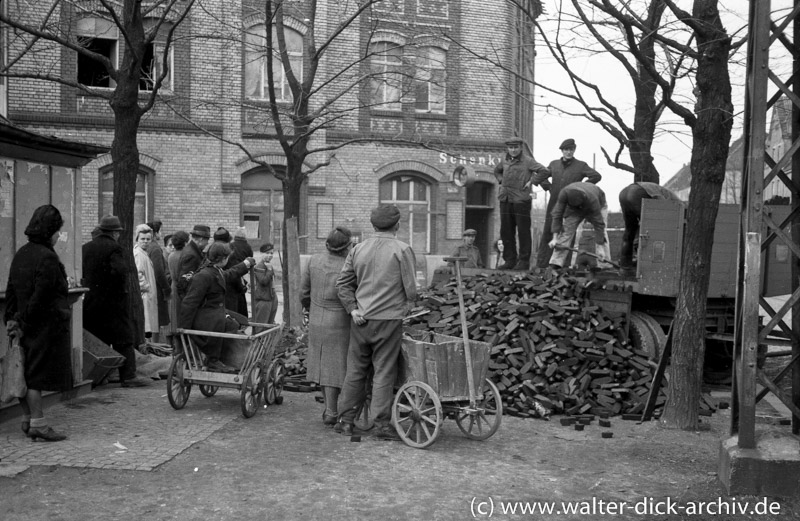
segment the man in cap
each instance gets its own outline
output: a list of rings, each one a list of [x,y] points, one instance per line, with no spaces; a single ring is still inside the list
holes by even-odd
[[[352,318],[346,372],[338,407],[340,418],[335,430],[347,435],[352,434],[356,410],[364,400],[364,389],[369,367],[374,369],[372,391],[371,411],[377,430],[377,436],[382,439],[400,439],[391,424],[391,410],[402,331],[402,321],[412,307],[416,298],[415,255],[410,246],[396,238],[401,213],[395,205],[384,205],[371,210],[371,222],[376,232],[374,236],[354,246],[348,255],[336,284],[340,301]]]
[[[483,268],[484,266],[479,249],[474,245],[477,234],[476,230],[472,229],[465,229],[462,235],[463,239],[463,243],[456,247],[450,255],[452,257],[465,257],[468,259],[462,263],[462,267],[467,268]],[[447,264],[454,265],[452,261]]]
[[[119,377],[122,387],[140,387],[150,383],[136,376],[136,361],[134,347],[135,336],[130,312],[128,294],[128,279],[130,270],[126,264],[122,246],[118,242],[122,228],[119,217],[108,215],[102,217],[97,228],[97,233],[90,242],[83,245],[82,250],[83,284],[90,289],[84,298],[83,313],[84,328],[116,351],[125,358],[124,364],[119,368]]]
[[[555,249],[549,261],[550,267],[558,269],[563,267],[574,239],[577,228],[585,219],[593,225],[596,245],[595,250],[599,263],[606,259],[610,259],[610,250],[605,230],[605,221],[607,217],[608,209],[605,194],[599,187],[594,184],[585,182],[575,182],[564,187],[560,192],[552,213],[552,226],[551,230],[554,237],[550,242],[549,246]]]
[[[585,162],[575,158],[576,144],[575,139],[569,138],[563,141],[560,146],[562,157],[549,163],[550,180],[545,177],[536,179],[549,189],[549,198],[544,225],[537,254],[537,267],[546,268],[553,253],[553,249],[549,245],[553,237],[551,232],[552,222],[552,212],[558,199],[560,191],[571,183],[585,181],[596,185],[603,177]]]
[[[180,303],[186,293],[192,275],[199,270],[204,259],[203,252],[211,237],[210,228],[205,225],[195,225],[193,229],[190,233],[190,240],[183,249],[179,264],[177,288],[178,290],[178,304],[177,310],[180,314]]]
[[[636,182],[622,189],[619,195],[619,201],[624,220],[625,228],[622,239],[620,265],[621,269],[629,269],[634,267],[633,257],[634,241],[638,235],[640,226],[642,199],[653,199],[680,200],[675,193],[655,183],[647,182]]]
[[[538,179],[545,179],[549,173],[548,169],[534,159],[523,153],[523,139],[516,137],[512,137],[505,141],[507,152],[503,160],[495,167],[494,174],[500,184],[498,196],[500,207],[500,233],[504,246],[504,263],[497,269],[529,270],[531,247],[531,198],[530,189],[532,184],[539,185]],[[517,239],[515,235],[519,235],[519,255],[517,255]]]

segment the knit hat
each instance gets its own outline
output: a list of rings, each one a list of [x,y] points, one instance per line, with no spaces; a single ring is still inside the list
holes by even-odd
[[[337,227],[329,233],[326,242],[326,247],[330,252],[335,253],[345,250],[350,245],[352,237],[350,230],[344,227]]]
[[[400,211],[396,205],[382,205],[372,210],[370,220],[374,227],[381,230],[391,228],[399,221],[401,216]]]
[[[243,227],[238,227],[235,232],[234,237],[236,239],[245,239],[247,238],[246,233],[246,229]]]
[[[214,232],[213,238],[215,242],[225,242],[227,243],[231,241],[231,235],[227,229],[223,227],[219,227],[215,233]]]
[[[570,138],[569,138],[565,140],[564,140],[560,146],[559,149],[564,150],[562,149],[571,148],[576,148],[576,144],[574,139]]]

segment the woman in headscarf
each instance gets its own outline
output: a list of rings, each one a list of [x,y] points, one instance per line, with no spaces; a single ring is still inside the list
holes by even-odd
[[[141,296],[144,308],[144,325],[145,337],[149,338],[159,331],[158,308],[158,290],[153,265],[147,251],[152,238],[152,229],[145,224],[141,224],[136,227],[134,250],[133,248],[135,264],[137,270]]]
[[[6,306],[4,318],[10,334],[17,335],[25,352],[25,365],[24,370],[27,387],[27,395],[19,400],[23,412],[22,431],[34,440],[55,441],[65,440],[66,436],[52,429],[43,414],[42,391],[63,391],[72,389],[70,330],[71,311],[68,296],[68,283],[66,273],[54,248],[64,221],[58,209],[51,205],[44,205],[36,209],[24,233],[28,236],[28,243],[19,249],[12,260],[6,292]]]
[[[309,380],[318,383],[322,388],[325,405],[323,416],[323,424],[331,426],[337,423],[338,415],[337,403],[346,372],[346,365],[350,334],[351,317],[339,300],[336,283],[352,243],[352,234],[347,228],[337,227],[329,233],[326,243],[327,253],[312,255],[302,279],[301,300],[303,307],[310,310],[309,321],[309,340],[307,358],[307,376]]]

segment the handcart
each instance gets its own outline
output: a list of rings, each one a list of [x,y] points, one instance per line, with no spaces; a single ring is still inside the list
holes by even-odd
[[[400,437],[408,446],[425,449],[437,440],[445,417],[454,418],[461,432],[470,439],[485,440],[492,436],[500,426],[503,408],[500,392],[487,376],[492,346],[486,342],[469,341],[461,286],[460,267],[461,258],[450,258],[455,261],[462,330],[462,338],[453,337],[419,330],[407,330],[401,344],[407,380],[396,393],[393,405],[393,422]]]
[[[246,331],[260,331],[256,333],[222,333],[188,329],[177,329],[182,349],[174,355],[167,378],[167,394],[169,402],[174,409],[181,409],[187,403],[193,384],[197,384],[202,394],[207,397],[213,397],[220,387],[233,388],[241,392],[241,409],[244,416],[249,419],[257,412],[260,400],[267,405],[282,403],[283,382],[286,374],[282,358],[274,358],[275,347],[281,337],[282,325],[251,323]],[[193,341],[193,337],[215,337],[227,339],[246,346],[243,350],[243,359],[235,365],[240,366],[237,373],[225,373],[209,371],[206,365],[205,358]]]

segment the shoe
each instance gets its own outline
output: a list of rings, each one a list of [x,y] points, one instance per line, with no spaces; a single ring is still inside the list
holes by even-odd
[[[381,440],[394,441],[401,441],[401,438],[394,427],[390,426],[379,428],[376,434],[376,437]]]
[[[150,386],[150,382],[144,379],[139,377],[134,377],[136,378],[121,381],[121,387],[125,388],[142,387]]]
[[[516,261],[512,262],[505,262],[496,268],[499,270],[513,270],[515,265],[516,265]]]
[[[28,435],[34,442],[39,441],[57,442],[67,439],[67,436],[54,431],[51,427],[48,426],[44,428],[30,428]]]
[[[530,267],[529,262],[523,261],[518,261],[512,269],[514,270],[521,271],[528,271]]]
[[[324,412],[323,413],[323,424],[327,426],[333,426],[337,424],[338,422],[338,415],[330,415]]]
[[[349,423],[339,422],[334,426],[334,432],[336,432],[346,436],[349,436],[353,435],[354,425]]]
[[[29,436],[30,426],[30,421],[28,420],[23,420],[21,423],[21,429],[26,436]]]
[[[233,367],[223,363],[220,359],[210,359],[207,364],[207,369],[212,372],[231,373],[236,373],[239,371]]]

